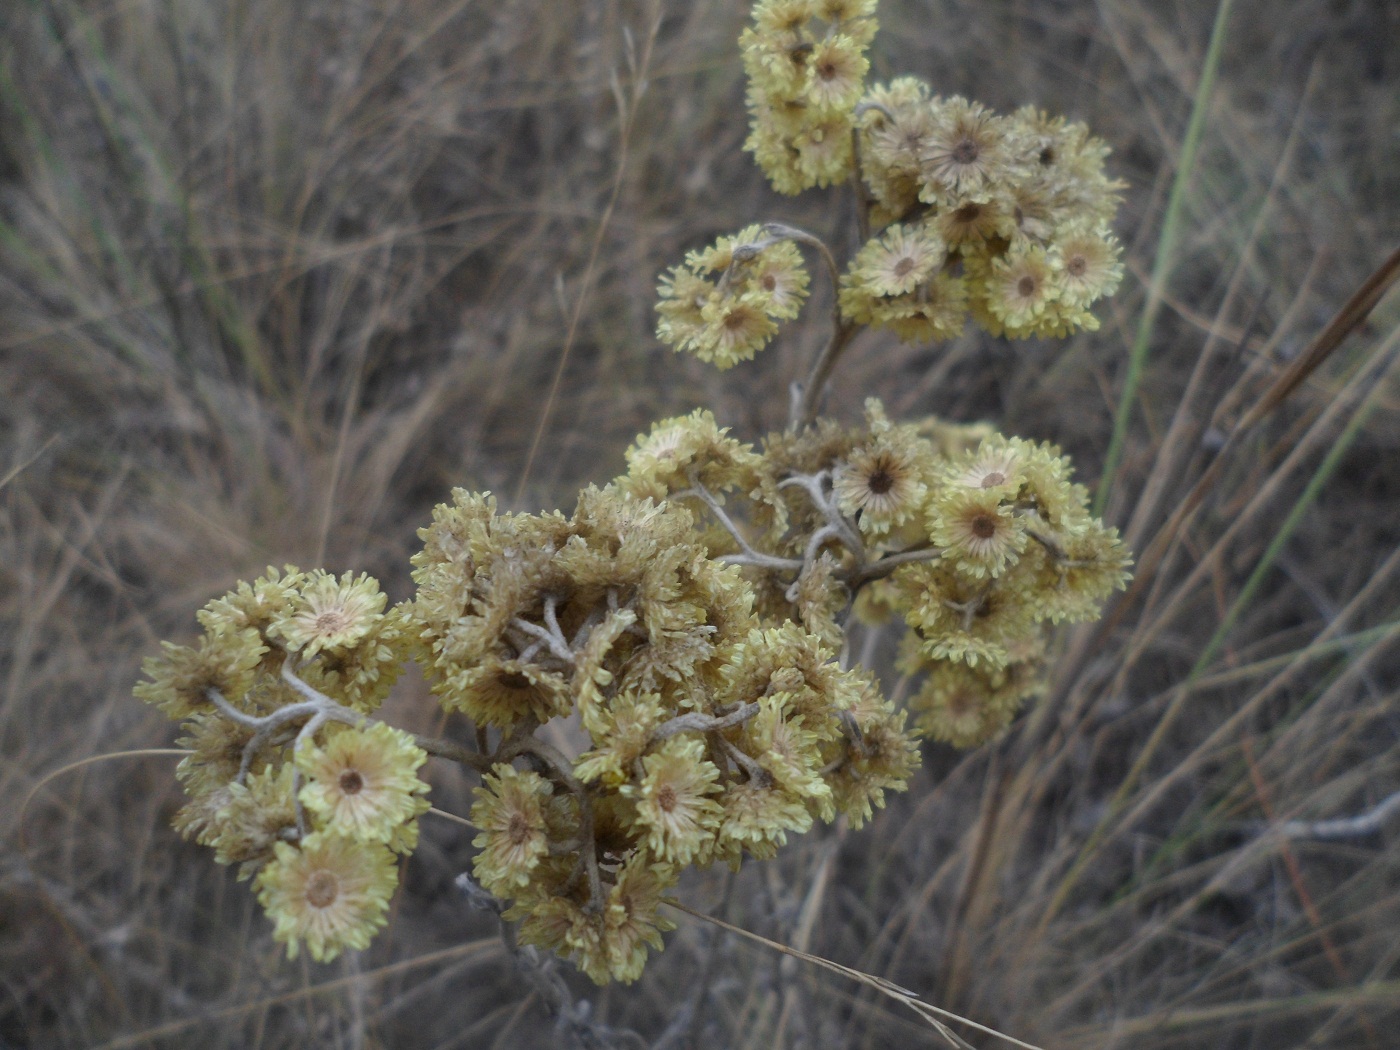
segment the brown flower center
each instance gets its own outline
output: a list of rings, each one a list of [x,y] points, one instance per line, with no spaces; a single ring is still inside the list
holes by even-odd
[[[884,466],[879,466],[867,479],[866,487],[873,495],[884,495],[891,491],[895,484],[895,479],[892,473]]]
[[[981,217],[982,205],[971,201],[954,210],[953,215],[954,220],[963,224],[970,224],[975,222]]]
[[[816,71],[819,78],[825,81],[830,81],[836,78],[840,72],[839,68],[835,62],[828,60],[819,64]]]
[[[326,908],[335,902],[339,895],[339,880],[332,872],[325,870],[318,870],[311,875],[306,884],[305,897],[307,903],[316,908]]]
[[[989,488],[998,486],[1003,484],[1007,481],[1005,475],[999,471],[990,471],[982,477],[981,488]]]
[[[1030,297],[1036,292],[1037,286],[1037,281],[1032,275],[1024,275],[1019,280],[1016,287],[1019,295],[1026,298]]]
[[[498,681],[504,688],[512,690],[521,690],[529,688],[531,683],[528,677],[522,673],[518,672],[509,672],[499,676]]]
[[[531,836],[532,829],[530,824],[523,815],[516,813],[511,816],[507,830],[507,837],[512,846],[519,847],[528,841]]]
[[[1041,151],[1039,155],[1039,163],[1043,166],[1049,166],[1055,163],[1056,159],[1056,152],[1054,146],[1046,146]]]
[[[316,635],[323,637],[330,636],[346,629],[351,625],[351,618],[344,608],[334,608],[319,613],[315,619],[313,628]]]
[[[1087,272],[1088,266],[1088,260],[1082,255],[1077,255],[1070,258],[1066,264],[1066,269],[1068,273],[1075,277],[1081,277]]]
[[[675,809],[678,803],[678,798],[675,790],[672,785],[666,784],[661,787],[657,793],[656,798],[656,805],[664,812],[670,813]]]
[[[362,776],[358,771],[351,769],[342,772],[338,781],[341,791],[347,795],[356,795],[364,788],[364,781]]]
[[[898,277],[902,277],[908,274],[914,268],[915,263],[912,258],[905,256],[898,261],[893,269],[893,273]]]
[[[765,291],[772,292],[776,289],[778,284],[776,276],[772,273],[768,273],[763,275],[760,282]]]
[[[990,515],[980,514],[973,518],[970,524],[970,528],[974,536],[982,540],[990,540],[997,534],[997,520]]]
[[[964,136],[954,146],[950,152],[953,161],[960,165],[971,165],[978,160],[980,153],[980,148],[975,139],[970,136]]]
[[[960,718],[974,713],[978,706],[978,697],[971,691],[957,691],[948,697],[946,703],[949,713]]]
[[[734,310],[725,315],[723,324],[726,329],[732,332],[738,332],[743,330],[749,323],[749,316],[744,310]]]

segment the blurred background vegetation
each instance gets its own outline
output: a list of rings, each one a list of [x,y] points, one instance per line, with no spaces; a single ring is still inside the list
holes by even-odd
[[[660,349],[652,336],[655,277],[685,251],[752,221],[785,220],[852,248],[852,207],[837,193],[778,198],[740,148],[746,129],[736,40],[748,12],[739,0],[423,0],[285,3],[280,0],[13,0],[0,9],[0,807],[0,1047],[556,1046],[560,1037],[481,915],[452,886],[470,859],[469,831],[428,824],[387,931],[357,961],[288,965],[245,886],[168,828],[179,799],[172,755],[122,758],[67,770],[25,801],[46,774],[104,752],[173,745],[174,729],[129,696],[141,656],[192,633],[195,608],[271,563],[369,571],[403,599],[417,530],[453,484],[495,491],[513,509],[570,508],[578,486],[619,474],[625,445],[651,420],[704,405],[748,440],[784,424],[788,387],[824,334],[820,301],[755,363],[721,374]],[[1365,814],[1399,789],[1400,296],[1390,294],[1276,410],[1230,445],[1197,514],[1171,519],[1232,428],[1400,242],[1400,8],[1387,0],[1237,0],[1226,8],[1190,0],[883,0],[872,77],[913,73],[1005,112],[1027,101],[1090,123],[1130,188],[1118,223],[1130,274],[1092,336],[1015,346],[972,332],[953,344],[909,348],[867,332],[838,372],[830,410],[848,420],[873,393],[897,416],[934,413],[1064,445],[1137,551],[1167,552],[1105,626],[1064,636],[1054,689],[999,742],[968,755],[930,744],[914,786],[859,834],[828,828],[793,843],[775,863],[693,877],[686,900],[752,930],[898,982],[939,1005],[1047,1048],[1393,1046],[1400,1019],[1400,821],[1379,821],[1339,838],[1270,833],[1271,825]],[[870,993],[686,919],[634,987],[573,987],[605,1024],[635,1030],[647,1046],[941,1046],[932,1030]],[[397,688],[389,717],[414,730],[436,729],[435,705],[415,678]],[[434,767],[435,805],[464,814],[472,779]],[[1127,437],[1110,478],[1100,477],[1117,421]],[[691,1026],[671,1023],[699,986],[709,990]],[[1135,347],[1143,382],[1119,407]]]

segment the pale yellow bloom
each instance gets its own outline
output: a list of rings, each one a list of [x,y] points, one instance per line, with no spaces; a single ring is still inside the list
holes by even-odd
[[[328,830],[306,836],[297,847],[284,842],[276,843],[276,858],[264,868],[255,881],[259,899],[274,924],[274,938],[287,944],[288,957],[295,959],[304,940],[311,956],[319,962],[331,961],[347,948],[357,950],[367,947],[374,932],[385,924],[389,900],[397,884],[397,864],[394,854],[383,844],[358,841]]]

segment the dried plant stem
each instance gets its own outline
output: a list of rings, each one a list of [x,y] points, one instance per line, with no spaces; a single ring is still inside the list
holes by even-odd
[[[801,390],[801,395],[790,429],[796,430],[810,425],[815,421],[824,388],[840,356],[857,330],[857,325],[840,320],[838,306],[838,317],[830,339],[815,362],[809,375]]]

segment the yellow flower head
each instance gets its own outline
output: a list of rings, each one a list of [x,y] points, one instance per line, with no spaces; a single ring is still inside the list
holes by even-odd
[[[758,859],[771,858],[786,841],[788,831],[801,834],[811,829],[814,816],[802,798],[773,783],[763,783],[751,780],[734,784],[727,788],[721,799],[724,815],[720,830],[719,851],[735,868],[744,850]]]
[[[944,561],[973,577],[999,576],[1024,550],[1028,541],[1024,525],[1013,509],[1003,503],[1004,492],[994,488],[975,489],[963,487],[941,491],[932,499],[929,521],[929,535],[935,544],[944,548]]]
[[[827,114],[847,114],[860,99],[864,86],[864,79],[869,67],[862,45],[848,36],[836,34],[815,42],[807,59],[808,81],[803,95],[814,110]]]
[[[570,700],[567,682],[562,675],[533,662],[490,655],[462,666],[450,666],[446,679],[437,688],[444,708],[463,711],[478,725],[509,727],[530,718],[543,722],[568,711]]]
[[[964,329],[968,312],[968,296],[965,279],[943,271],[912,294],[889,300],[887,304],[877,304],[872,321],[878,326],[891,329],[902,342],[913,343],[946,341],[958,337]]]
[[[659,316],[657,334],[659,340],[677,349],[689,346],[701,336],[706,324],[702,311],[704,306],[716,292],[715,285],[684,266],[676,266],[663,275],[658,284],[658,300],[656,309]]]
[[[910,699],[909,706],[917,718],[920,731],[932,738],[963,749],[976,746],[991,739],[1009,724],[1019,705],[1020,693],[1007,685],[1011,680],[1006,671],[981,664],[975,667],[962,662],[937,660],[923,662],[928,674],[922,688]]]
[[[871,681],[865,690],[863,699],[852,713],[860,731],[858,742],[846,748],[839,764],[828,777],[836,810],[845,815],[853,827],[858,828],[871,818],[875,809],[884,806],[886,791],[906,791],[909,778],[920,763],[921,757],[917,741],[905,728],[906,712],[895,710],[889,702],[880,696],[878,688]]]
[[[824,764],[817,735],[803,728],[788,716],[786,698],[779,694],[760,699],[760,712],[744,725],[741,746],[744,751],[754,756],[762,768],[770,774],[776,784],[796,797],[802,798],[810,808],[829,820],[835,817],[830,810],[831,790],[821,778],[821,769]]]
[[[1016,499],[1023,482],[1022,467],[1023,457],[1014,443],[984,441],[974,452],[964,454],[950,463],[944,472],[945,484],[954,489],[993,490],[1005,498]]]
[[[394,855],[384,844],[358,841],[326,829],[304,837],[299,848],[279,841],[274,860],[261,871],[256,882],[259,900],[275,925],[273,938],[287,944],[288,957],[294,959],[303,940],[314,960],[329,962],[347,948],[357,950],[367,947],[374,932],[385,924],[389,900],[397,884],[397,863]]]
[[[1041,589],[1038,594],[1045,618],[1055,622],[1067,621],[1080,622],[1098,619],[1103,602],[1116,590],[1123,589],[1130,578],[1131,559],[1118,537],[1117,530],[1095,521],[1083,523],[1075,532],[1054,538],[1054,550],[1047,553],[1038,574]]]
[[[292,611],[300,589],[305,581],[305,575],[289,564],[282,572],[270,566],[264,575],[250,583],[239,581],[234,590],[209,603],[196,614],[200,622],[210,633],[226,629],[241,630],[251,628],[265,634],[273,623]]]
[[[139,683],[133,690],[134,696],[157,707],[171,719],[187,718],[196,711],[212,707],[207,691],[214,689],[236,707],[243,707],[245,694],[253,687],[257,668],[268,649],[255,628],[228,629],[205,634],[195,649],[163,641],[160,655],[144,659],[142,669],[149,681]]]
[[[1016,227],[1012,213],[1003,201],[995,196],[984,200],[968,199],[939,211],[933,221],[936,228],[950,247],[973,246],[982,245],[994,238],[1010,238]]]
[[[701,740],[672,738],[653,753],[641,758],[644,774],[639,783],[623,785],[621,794],[635,801],[638,822],[645,834],[645,844],[654,857],[682,865],[708,853],[720,816],[720,806],[709,797],[717,790],[718,769],[705,758],[705,746]]]
[[[666,498],[670,493],[691,487],[690,473],[712,493],[719,493],[750,482],[760,462],[752,447],[729,437],[727,428],[720,428],[710,410],[698,409],[689,415],[663,420],[654,424],[648,434],[638,436],[626,454],[628,473],[622,484],[623,490],[636,497]]]
[[[766,246],[758,255],[744,265],[743,281],[758,295],[763,298],[764,307],[769,316],[781,321],[796,318],[807,297],[810,278],[797,247],[788,240]]]
[[[836,469],[833,486],[838,505],[844,513],[857,517],[862,532],[875,536],[884,535],[911,519],[921,511],[927,489],[924,479],[934,465],[931,446],[906,427],[897,427],[880,434],[875,434],[854,449]]]
[[[897,78],[886,85],[873,85],[858,106],[856,122],[861,134],[861,174],[873,198],[871,221],[876,226],[901,221],[919,205],[918,195],[921,166],[920,159],[933,132],[933,111],[929,104],[929,87],[923,80],[909,76]]]
[[[1099,298],[1112,294],[1122,277],[1118,243],[1105,226],[1076,225],[1068,227],[1057,235],[1052,249],[1059,265],[1059,285],[1061,298],[1072,307],[1087,307]]]
[[[241,864],[240,878],[245,878],[273,855],[274,846],[296,827],[293,768],[290,762],[249,776],[244,784],[230,783],[224,790],[213,793],[220,801],[213,820],[197,841],[215,848],[215,860],[221,864]]]
[[[675,928],[675,923],[659,914],[664,892],[678,881],[674,869],[667,865],[654,863],[643,850],[630,856],[619,870],[616,881],[609,893],[605,909],[601,945],[606,957],[608,977],[628,984],[641,976],[649,949],[662,950],[661,933]]]
[[[398,828],[427,810],[427,785],[417,778],[416,771],[426,760],[426,753],[417,747],[410,735],[380,722],[365,729],[342,728],[332,733],[325,747],[308,747],[297,756],[297,765],[308,778],[299,795],[304,806],[319,818],[319,823],[357,840],[391,842]]]
[[[1031,328],[1047,307],[1059,294],[1055,261],[1040,246],[1028,244],[1011,249],[1006,256],[993,260],[985,276],[985,295],[990,312],[1005,328],[1010,336],[1017,337],[1019,330]]]
[[[997,117],[978,103],[955,96],[934,103],[934,127],[921,155],[922,177],[921,200],[935,204],[966,199],[1007,178],[1011,159],[1005,118]]]
[[[353,649],[376,627],[381,618],[387,599],[375,580],[362,573],[358,578],[348,571],[339,580],[320,569],[309,573],[292,611],[275,622],[272,629],[290,649],[308,658],[321,651],[338,652]]]
[[[907,624],[917,629],[925,656],[931,659],[951,659],[979,665],[984,661],[999,668],[1009,662],[1008,648],[1036,629],[1033,568],[1023,568],[1028,560],[1023,558],[995,580],[980,579],[955,569],[949,559],[901,567],[893,576],[896,603],[904,613]]]
[[[650,743],[653,731],[667,720],[670,714],[657,693],[620,694],[605,705],[591,705],[582,711],[584,722],[595,743],[594,748],[581,754],[574,765],[575,775],[583,782],[600,781],[614,787],[623,784]]]
[[[532,771],[519,771],[508,765],[498,763],[476,791],[477,799],[471,810],[471,822],[482,831],[472,842],[480,851],[472,863],[476,877],[487,890],[498,897],[512,897],[529,884],[533,870],[548,853],[547,805],[553,790],[548,781]]]
[[[653,862],[644,850],[631,852],[616,873],[615,883],[609,887],[601,914],[589,911],[568,897],[549,896],[514,910],[522,919],[519,935],[521,942],[537,946],[569,958],[599,986],[613,979],[629,983],[640,977],[649,949],[662,949],[661,933],[675,928],[674,923],[658,914],[664,892],[677,881],[674,868]]]
[[[884,297],[908,294],[927,281],[942,267],[947,254],[945,245],[937,233],[923,225],[896,225],[887,228],[881,235],[864,246],[857,255],[850,274],[850,282],[864,288],[872,295]]]

